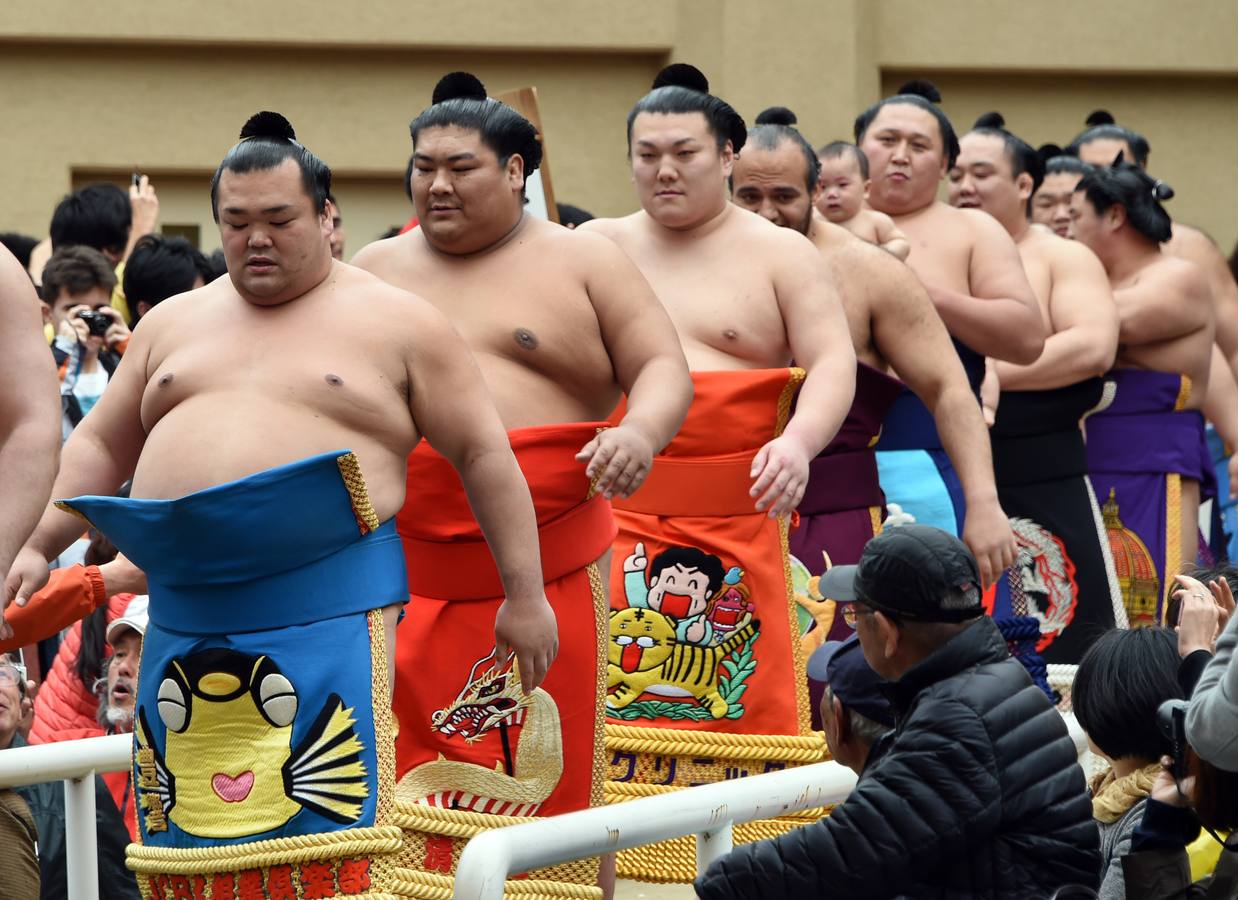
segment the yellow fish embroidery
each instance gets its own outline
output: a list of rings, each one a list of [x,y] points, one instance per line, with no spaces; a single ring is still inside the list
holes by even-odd
[[[140,710],[137,739],[139,750],[151,748],[155,759],[155,787],[146,789],[157,794],[165,816],[188,834],[209,838],[238,838],[282,827],[304,807],[342,825],[358,820],[369,791],[362,744],[354,727],[353,713],[337,694],[332,694],[296,749],[291,746],[292,726],[300,705],[296,690],[271,658],[214,648],[170,661],[157,692],[157,712],[167,730],[163,753],[152,745],[146,709]]]

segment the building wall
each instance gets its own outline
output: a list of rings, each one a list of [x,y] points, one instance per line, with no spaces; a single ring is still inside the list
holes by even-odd
[[[7,137],[0,145],[0,229],[43,235],[55,201],[71,187],[101,176],[124,183],[135,165],[153,176],[165,223],[198,226],[204,250],[218,246],[207,195],[209,176],[249,113],[274,108],[290,117],[302,139],[334,167],[351,253],[411,212],[399,185],[410,148],[406,123],[426,104],[437,76],[462,67],[479,75],[492,93],[531,84],[538,88],[557,197],[603,215],[624,214],[635,206],[626,163],[623,119],[661,65],[672,59],[695,62],[710,76],[714,89],[750,119],[769,104],[791,106],[813,143],[848,135],[856,112],[912,75],[934,78],[960,131],[985,109],[1002,110],[1011,128],[1034,143],[1070,140],[1090,110],[1103,106],[1152,141],[1151,169],[1178,190],[1169,208],[1176,217],[1205,228],[1228,250],[1238,236],[1238,219],[1224,189],[1238,181],[1238,123],[1230,113],[1238,99],[1238,59],[1232,52],[1238,5],[1227,0],[1193,0],[1190,16],[1168,0],[1016,3],[1006,0],[769,0],[760,4],[735,0],[540,0],[535,4],[493,0],[466,15],[451,5],[391,0],[346,4],[324,0],[267,0],[257,27],[249,0],[153,7],[133,0],[88,5],[76,0],[44,0],[39,4],[0,4],[0,82]]]

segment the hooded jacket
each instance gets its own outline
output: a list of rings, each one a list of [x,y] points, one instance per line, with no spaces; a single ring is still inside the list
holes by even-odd
[[[771,840],[738,847],[697,880],[698,896],[711,900],[726,898],[900,897],[935,898],[1047,898],[1061,886],[1079,884],[1095,889],[1099,880],[1099,839],[1083,774],[1064,722],[1009,650],[993,621],[986,616],[976,620],[886,688],[898,719],[897,729],[874,746],[875,762],[867,768],[853,792],[829,817]]]

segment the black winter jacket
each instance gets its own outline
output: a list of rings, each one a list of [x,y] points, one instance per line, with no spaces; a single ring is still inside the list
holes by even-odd
[[[1074,883],[1096,888],[1099,880],[1099,840],[1083,775],[1064,722],[1007,647],[991,618],[981,617],[886,688],[898,716],[897,729],[873,747],[874,758],[851,794],[829,817],[772,840],[738,847],[696,881],[701,898],[888,898],[1047,898],[1059,887]]]

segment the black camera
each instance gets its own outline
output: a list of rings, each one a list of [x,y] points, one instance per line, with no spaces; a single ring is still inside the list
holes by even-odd
[[[113,324],[112,319],[105,314],[93,311],[84,311],[78,314],[78,318],[87,324],[90,335],[101,337],[105,335],[109,327]]]
[[[1185,727],[1186,717],[1189,701],[1181,699],[1171,699],[1164,702],[1159,706],[1156,715],[1158,727],[1162,735],[1171,744],[1171,753],[1173,760],[1172,773],[1177,781],[1186,777],[1186,757],[1187,741]]]

